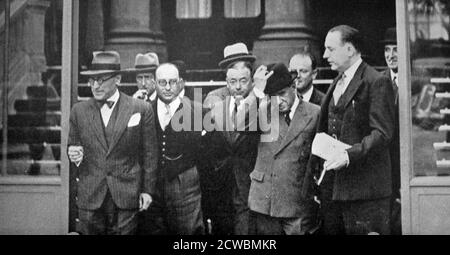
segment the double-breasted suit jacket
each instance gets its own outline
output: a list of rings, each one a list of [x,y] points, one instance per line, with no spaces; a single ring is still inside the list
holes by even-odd
[[[99,107],[95,99],[91,98],[87,101],[75,104],[71,111],[68,145],[79,145],[84,147],[84,158],[77,169],[78,173],[77,194],[77,204],[80,209],[94,210],[100,208],[108,189],[115,204],[122,209],[138,209],[140,193],[148,193],[152,196],[155,192],[155,185],[157,174],[157,162],[158,156],[154,116],[151,105],[141,100],[134,99],[120,92],[120,97],[113,111],[116,117],[111,138],[108,144],[105,134],[105,130]]]
[[[349,165],[339,170],[334,170],[327,172],[321,187],[322,194],[334,200],[364,200],[388,197],[391,193],[391,165],[389,151],[389,147],[394,131],[394,120],[395,112],[393,92],[390,80],[362,61],[353,78],[335,106],[334,103],[333,94],[338,78],[333,82],[328,91],[322,104],[318,128],[318,132],[324,132],[334,136],[339,140],[353,147],[347,150],[349,158]]]
[[[301,101],[295,111],[294,115],[289,126],[288,126],[283,117],[279,117],[279,136],[274,138],[272,142],[262,141],[259,142],[257,159],[254,169],[250,174],[251,180],[251,185],[249,197],[249,206],[251,210],[256,212],[274,217],[283,217],[287,218],[300,217],[305,213],[305,201],[311,201],[313,195],[312,191],[313,177],[308,169],[311,150],[312,141],[314,137],[319,115],[319,106],[306,102]]]

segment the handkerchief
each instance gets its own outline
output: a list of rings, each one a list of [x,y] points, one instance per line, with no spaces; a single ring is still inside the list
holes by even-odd
[[[127,127],[131,127],[135,126],[139,124],[141,118],[141,114],[140,113],[137,113],[133,114],[129,120]]]

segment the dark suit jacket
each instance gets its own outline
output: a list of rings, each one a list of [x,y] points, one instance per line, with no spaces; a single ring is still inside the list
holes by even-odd
[[[108,189],[111,193],[113,200],[118,207],[124,209],[136,209],[139,205],[139,193],[145,193],[154,194],[156,177],[157,161],[157,146],[154,117],[151,105],[141,100],[134,99],[120,92],[120,97],[116,107],[118,107],[118,113],[114,128],[114,134],[109,146],[107,146],[100,110],[95,100],[92,98],[87,101],[78,103],[74,105],[71,112],[68,145],[81,145],[84,149],[84,158],[78,169],[74,165],[73,169],[77,169],[79,181],[77,194],[78,198],[77,204],[79,208],[91,210],[97,209],[101,206]],[[140,122],[136,125],[130,125],[130,117],[140,115]]]
[[[317,105],[320,106],[325,95],[320,91],[315,88],[313,88],[313,92],[309,101],[309,102]]]
[[[310,191],[311,184],[313,180],[308,167],[312,141],[314,137],[320,111],[318,106],[310,103],[300,101],[289,127],[286,123],[280,116],[279,125],[279,134],[278,139],[267,142],[259,141],[257,158],[254,170],[250,173],[251,181],[251,185],[249,197],[249,205],[250,209],[256,212],[274,217],[300,217],[305,211],[304,203],[312,198]]]
[[[393,138],[390,147],[391,164],[392,170],[392,181],[393,195],[396,197],[400,197],[400,191],[399,193],[400,185],[400,149],[399,126],[399,112],[398,99],[395,105],[395,126]],[[392,79],[389,67],[382,74],[389,77],[392,86],[396,86],[392,80]]]
[[[334,179],[331,183],[324,181],[320,188],[332,190],[332,200],[358,200],[382,198],[391,195],[391,167],[389,149],[394,130],[395,107],[392,87],[388,78],[382,75],[364,61],[358,68],[353,78],[337,104],[337,114],[341,116],[342,124],[338,140],[353,146],[347,150],[350,162],[348,167],[335,171]],[[328,109],[337,81],[336,79],[330,87],[322,104],[318,128],[317,132],[328,132]],[[325,178],[333,175],[326,173]]]

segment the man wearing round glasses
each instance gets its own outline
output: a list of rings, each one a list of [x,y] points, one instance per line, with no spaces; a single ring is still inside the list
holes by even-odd
[[[201,208],[201,194],[198,170],[200,166],[200,159],[204,153],[201,141],[201,131],[193,130],[194,122],[193,117],[194,109],[201,109],[201,105],[197,105],[187,97],[179,98],[184,82],[176,65],[171,63],[163,63],[156,70],[156,84],[157,100],[152,104],[156,117],[156,124],[159,152],[158,168],[160,172],[155,200],[150,209],[154,214],[154,219],[149,219],[156,222],[155,233],[181,234],[188,235],[204,233],[203,215]],[[191,118],[190,130],[178,129],[177,124],[184,125],[176,120],[176,116]],[[182,118],[182,122],[188,120]]]
[[[120,70],[120,55],[114,51],[94,52],[94,57],[90,69],[80,73],[88,77],[88,81],[94,98],[75,104],[71,110],[68,143],[68,154],[70,161],[74,164],[70,171],[75,170],[77,183],[76,203],[78,207],[78,216],[77,231],[83,234],[95,235],[114,234],[120,235],[135,234],[137,230],[137,216],[139,211],[146,210],[152,201],[155,191],[157,153],[154,115],[150,104],[132,98],[120,92],[117,87],[120,82],[122,70]]]

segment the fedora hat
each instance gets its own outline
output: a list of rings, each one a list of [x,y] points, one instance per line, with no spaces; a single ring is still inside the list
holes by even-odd
[[[115,73],[119,73],[123,72],[120,66],[120,56],[118,52],[114,51],[94,51],[93,54],[93,58],[89,69],[85,71],[80,72],[81,75],[89,76],[93,76],[97,75]]]
[[[149,53],[141,54],[143,53],[138,53],[135,58],[135,63],[134,68],[125,69],[127,70],[125,71],[132,72],[136,72],[141,73],[150,71],[154,71],[159,65],[159,61],[158,56],[156,53],[152,52],[147,52]]]
[[[385,33],[384,38],[381,42],[383,45],[390,44],[397,44],[397,36],[396,29],[395,27],[391,27],[387,29]]]
[[[282,63],[272,63],[274,64],[270,64],[266,67],[268,72],[273,71],[273,74],[268,78],[264,92],[266,94],[272,95],[285,88],[291,86],[293,79],[287,67]]]
[[[240,42],[241,43],[237,43],[230,45],[226,46],[224,49],[224,58],[223,60],[219,62],[219,67],[224,68],[226,68],[230,63],[238,61],[248,61],[252,63],[257,59],[254,55],[250,54],[245,44]]]

